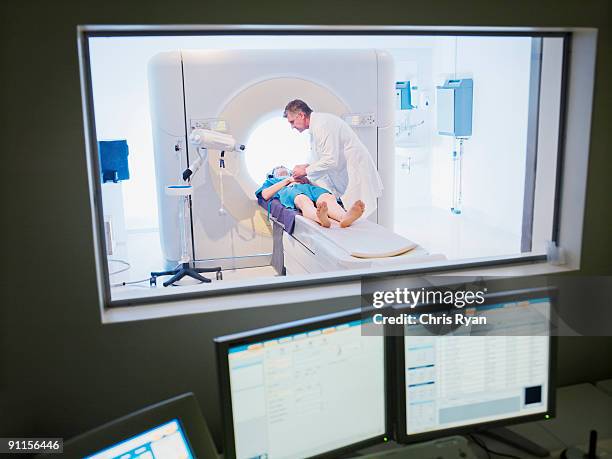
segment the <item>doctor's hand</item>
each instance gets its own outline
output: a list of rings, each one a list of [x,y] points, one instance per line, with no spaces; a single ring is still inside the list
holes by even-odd
[[[304,184],[309,184],[311,183],[309,179],[305,176],[293,177],[292,175],[292,181],[293,183]]]
[[[303,177],[307,175],[306,168],[307,168],[309,164],[303,164],[299,165],[296,165],[293,170],[292,173],[293,177]]]

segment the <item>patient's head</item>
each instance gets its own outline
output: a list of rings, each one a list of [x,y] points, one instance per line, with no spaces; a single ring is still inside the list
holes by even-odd
[[[277,178],[286,177],[290,175],[290,171],[287,167],[280,165],[282,166],[277,166],[273,169],[271,174],[273,178]]]

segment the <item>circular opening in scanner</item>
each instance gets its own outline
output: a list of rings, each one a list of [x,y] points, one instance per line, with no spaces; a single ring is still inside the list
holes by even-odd
[[[292,129],[285,117],[276,115],[272,117],[267,117],[254,128],[246,143],[245,160],[247,171],[255,183],[259,185],[264,182],[267,173],[276,166],[283,165],[291,169],[298,164],[307,163],[310,155],[310,136],[307,130],[302,133]]]

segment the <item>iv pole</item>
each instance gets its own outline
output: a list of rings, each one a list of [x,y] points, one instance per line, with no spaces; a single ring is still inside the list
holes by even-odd
[[[179,223],[181,230],[181,258],[178,266],[173,271],[151,272],[150,285],[156,285],[157,276],[172,275],[170,279],[163,283],[164,287],[170,285],[186,276],[190,277],[204,283],[211,283],[210,279],[200,275],[200,273],[215,272],[217,280],[222,280],[222,272],[221,267],[203,268],[197,268],[189,255],[186,219],[191,210],[193,188],[190,181],[200,168],[203,162],[207,160],[208,149],[217,149],[221,151],[220,160],[220,168],[225,169],[225,151],[232,151],[241,152],[245,150],[245,146],[237,143],[231,135],[206,129],[197,128],[193,130],[189,137],[189,141],[195,146],[198,159],[182,172],[182,179],[187,185],[174,185],[166,187],[166,194],[180,197],[179,214]],[[200,154],[200,148],[207,150],[205,155]],[[181,147],[177,144],[174,151],[179,151]]]
[[[191,197],[193,190],[191,183],[191,179],[207,156],[207,154],[201,155],[197,146],[196,148],[198,159],[182,173],[182,177],[186,184],[184,185],[172,185],[166,187],[166,194],[179,197],[179,212],[178,216],[180,229],[181,257],[179,261],[179,265],[173,270],[158,272],[151,272],[150,285],[154,287],[157,283],[157,277],[162,276],[171,275],[172,277],[163,283],[164,288],[180,280],[185,276],[190,277],[203,283],[209,283],[212,281],[199,273],[205,273],[216,272],[216,280],[222,280],[222,267],[202,268],[197,268],[191,258],[189,254],[186,217],[190,214],[192,203]]]
[[[464,150],[464,144],[465,138],[455,137],[455,143],[452,154],[453,168],[453,175],[452,198],[451,212],[456,215],[461,214],[462,198],[462,165]],[[456,140],[459,140],[459,149],[457,152],[456,144]]]

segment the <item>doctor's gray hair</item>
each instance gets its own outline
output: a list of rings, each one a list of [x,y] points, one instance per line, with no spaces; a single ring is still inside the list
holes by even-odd
[[[283,116],[286,118],[289,112],[295,115],[300,112],[302,112],[309,117],[313,110],[303,101],[299,99],[296,99],[291,101],[286,105]]]

